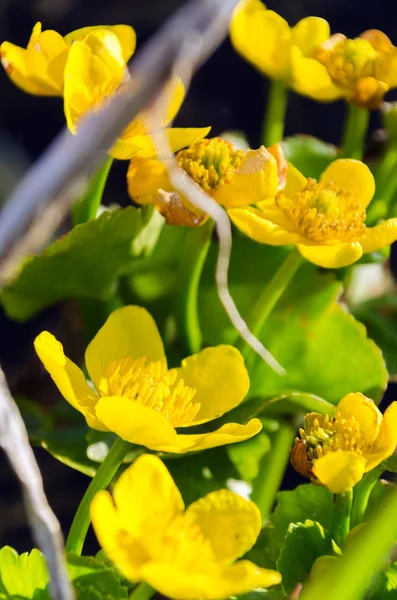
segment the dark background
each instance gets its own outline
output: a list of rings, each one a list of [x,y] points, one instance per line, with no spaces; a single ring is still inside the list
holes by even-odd
[[[260,145],[260,133],[268,83],[258,72],[235,53],[227,39],[196,76],[176,123],[180,126],[194,127],[212,125],[212,136],[231,129],[245,131],[252,147]],[[35,22],[42,21],[43,29],[54,29],[63,34],[86,25],[127,23],[136,29],[138,49],[183,1],[171,0],[0,0],[0,42],[7,40],[25,47]],[[29,96],[14,86],[1,69],[0,74],[0,204],[21,175],[40,154],[64,125],[62,99]],[[14,393],[38,391],[41,400],[50,402],[55,390],[47,376],[45,383],[32,348],[33,337],[45,328],[55,332],[72,308],[63,306],[46,311],[29,323],[21,325],[8,321],[0,311],[0,361],[5,370]],[[397,0],[364,1],[359,0],[274,0],[266,4],[287,19],[291,25],[308,15],[320,16],[330,21],[332,33],[341,32],[353,38],[366,29],[380,28],[397,44]],[[291,93],[286,124],[286,135],[305,132],[335,144],[340,140],[344,110],[343,102],[322,105]],[[60,464],[43,450],[36,450],[50,503],[66,531],[89,480],[84,476]],[[4,458],[0,455],[0,545],[10,544],[20,552],[28,550],[33,546],[25,522],[19,489]],[[106,189],[105,202],[128,203],[125,182],[126,163],[120,162],[113,170]],[[371,115],[370,152],[378,152],[373,133],[379,125],[378,113]],[[292,487],[298,480],[289,469],[283,487]],[[68,327],[69,335],[73,339],[73,327]]]

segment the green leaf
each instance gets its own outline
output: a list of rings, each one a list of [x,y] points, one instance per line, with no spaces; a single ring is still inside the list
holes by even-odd
[[[98,559],[97,557],[83,557],[72,554],[68,554],[67,558],[68,570],[71,579],[76,593],[76,600],[126,600],[128,597],[128,588],[123,577],[119,574],[117,570],[106,561]]]
[[[338,149],[334,146],[324,142],[314,137],[306,135],[297,135],[284,139],[281,143],[285,156],[293,165],[307,177],[318,179],[322,173],[332,161],[336,159],[338,154]]]
[[[397,299],[395,295],[391,293],[380,297],[357,304],[352,307],[352,311],[356,318],[363,322],[367,328],[369,334],[381,348],[390,375],[397,375]]]
[[[21,598],[32,599],[36,590],[44,590],[49,582],[49,576],[45,560],[40,550],[34,549],[29,553],[24,553],[20,555],[11,547],[5,546],[0,551],[0,596],[9,598],[17,596]]]
[[[29,258],[24,264],[15,280],[2,291],[0,299],[8,316],[20,321],[25,321],[46,307],[67,298],[91,298],[105,301],[111,296],[118,278],[127,271],[133,258],[142,252],[146,252],[156,238],[148,225],[151,218],[155,218],[152,207],[140,209],[129,207],[124,209],[104,213],[99,217],[77,226],[66,235],[52,244],[40,255]],[[148,239],[143,236],[143,231],[147,231]]]
[[[326,530],[330,530],[333,507],[333,495],[325,487],[316,485],[311,484],[303,484],[291,491],[283,491],[278,493],[276,508],[270,518],[275,530],[275,545],[281,549],[284,543],[284,539],[291,523],[304,522],[310,517],[314,521],[318,523]]]
[[[290,524],[277,564],[279,570],[282,575],[282,584],[287,594],[292,593],[298,583],[304,583],[310,573],[314,561],[321,556],[331,554],[336,551],[340,552],[331,537],[330,533],[323,528],[319,523],[308,519],[303,523],[294,523]]]
[[[374,586],[375,588],[371,595],[369,596],[369,600],[397,600],[397,562],[394,562],[385,572],[379,575]]]
[[[269,452],[271,447],[270,437],[262,431],[257,435],[246,441],[226,446],[227,453],[231,461],[236,468],[241,478],[246,481],[251,481],[257,477],[259,470],[260,462],[263,456]]]
[[[286,376],[280,377],[258,357],[250,373],[251,383],[249,396],[270,398],[297,391],[313,394],[335,404],[347,393],[353,390],[362,392],[375,400],[379,400],[386,386],[388,376],[380,350],[372,340],[368,339],[363,325],[355,320],[338,302],[341,291],[341,285],[332,272],[322,271],[308,263],[302,266],[283,295],[268,319],[260,338],[271,353],[287,371]],[[259,295],[286,256],[287,249],[260,245],[241,235],[235,235],[229,278],[231,293],[244,318],[248,317]],[[212,247],[206,265],[199,297],[200,320],[206,344],[234,343],[236,334],[218,298],[213,279],[216,255]]]

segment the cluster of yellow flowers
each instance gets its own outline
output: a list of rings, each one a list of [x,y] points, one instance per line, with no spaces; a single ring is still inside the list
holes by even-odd
[[[123,440],[143,446],[153,452],[180,454],[248,440],[262,429],[261,420],[254,418],[245,424],[228,423],[211,432],[180,433],[180,429],[205,424],[227,413],[243,401],[251,383],[240,351],[227,345],[208,348],[182,361],[181,367],[169,369],[156,323],[144,308],[129,305],[113,312],[87,348],[85,359],[90,383],[78,366],[66,357],[61,343],[46,331],[35,339],[36,352],[65,399],[83,414],[89,426],[99,431],[116,433]],[[285,159],[280,144],[241,151],[222,138],[204,139],[210,128],[167,128],[167,134],[178,164],[213,200],[224,206],[235,226],[257,242],[276,246],[295,245],[303,257],[322,268],[339,268],[354,263],[365,253],[373,252],[397,240],[397,217],[368,228],[365,223],[367,208],[376,191],[372,171],[361,161],[341,157],[328,166],[318,181],[307,178]],[[255,504],[225,489],[212,493],[184,509],[183,499],[159,457],[146,453],[124,472],[114,487],[113,499],[107,491],[98,492],[91,507],[92,521],[100,543],[125,576],[134,581],[144,581],[171,598],[186,600],[223,598],[280,583],[281,575],[245,560],[234,562],[251,548],[259,535],[262,520]],[[292,28],[259,0],[244,0],[237,6],[231,24],[231,37],[235,48],[262,72],[298,92],[324,102],[343,97],[362,108],[377,108],[389,89],[397,86],[397,50],[383,33],[372,30],[351,41],[341,34],[331,35],[327,21],[315,17],[304,19]],[[71,132],[78,135],[80,121],[91,111],[98,109],[129,82],[127,63],[135,49],[135,31],[127,25],[87,27],[63,36],[52,30],[42,31],[40,22],[34,28],[26,50],[5,41],[1,46],[1,60],[11,80],[29,94],[63,96],[66,121]],[[373,401],[356,392],[342,398],[334,415],[308,414],[292,451],[291,460],[298,471],[337,494],[351,489],[364,475],[393,453],[397,443],[397,401],[382,416]],[[162,162],[157,157],[142,114],[127,126],[108,153],[117,159],[130,159],[127,177],[129,194],[137,204],[154,204],[169,224],[199,226],[209,218],[174,189]],[[182,83],[176,79],[169,82],[171,100],[164,128],[169,125],[178,111],[185,95]]]

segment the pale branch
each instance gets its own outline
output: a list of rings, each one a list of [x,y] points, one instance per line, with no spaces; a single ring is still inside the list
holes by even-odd
[[[50,576],[50,592],[53,600],[74,600],[74,594],[73,589],[68,577],[63,549],[63,542],[60,524],[51,509],[46,498],[39,468],[29,442],[27,432],[23,420],[10,392],[3,372],[0,367],[0,446],[5,452],[11,465],[21,484],[25,508],[35,541],[45,556]]]

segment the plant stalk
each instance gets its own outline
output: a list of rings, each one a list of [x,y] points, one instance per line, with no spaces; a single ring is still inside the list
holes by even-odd
[[[182,253],[179,271],[179,278],[178,308],[177,315],[182,339],[187,353],[190,354],[198,353],[201,349],[202,343],[202,337],[199,320],[198,307],[198,298],[199,284],[206,259],[209,251],[214,224],[213,220],[208,220],[205,224],[199,227],[191,228],[188,234]]]
[[[369,110],[349,103],[348,102],[342,144],[344,157],[358,160],[362,160],[364,152],[365,140],[368,128],[370,115]]]
[[[120,438],[117,438],[94,476],[85,493],[76,513],[67,539],[65,548],[67,552],[73,552],[74,554],[81,555],[84,543],[90,523],[90,506],[93,499],[97,492],[107,488],[123,461],[131,445],[130,443],[125,441]]]
[[[72,217],[73,225],[78,225],[96,217],[100,205],[102,200],[104,190],[110,170],[113,162],[113,158],[109,156],[106,160],[93,174],[87,191],[84,197],[72,207]]]
[[[288,97],[288,90],[284,84],[281,81],[273,80],[270,84],[269,94],[264,121],[262,138],[263,144],[267,147],[279,142],[283,139],[286,114]]]
[[[379,466],[368,472],[359,483],[355,486],[352,511],[351,516],[351,527],[354,527],[364,521],[366,511],[371,493],[375,485],[384,469],[380,464]]]
[[[281,421],[279,429],[275,434],[272,440],[271,452],[264,455],[261,460],[258,476],[253,482],[251,498],[257,505],[260,510],[263,522],[269,517],[286,468],[288,463],[290,451],[294,441],[295,433],[295,429],[292,424],[286,421]]]
[[[144,581],[136,586],[129,596],[129,600],[149,600],[156,593],[154,589]]]
[[[344,545],[348,534],[350,530],[352,502],[353,498],[353,490],[352,489],[343,493],[335,495],[334,506],[332,517],[331,529],[332,537],[341,549]]]

